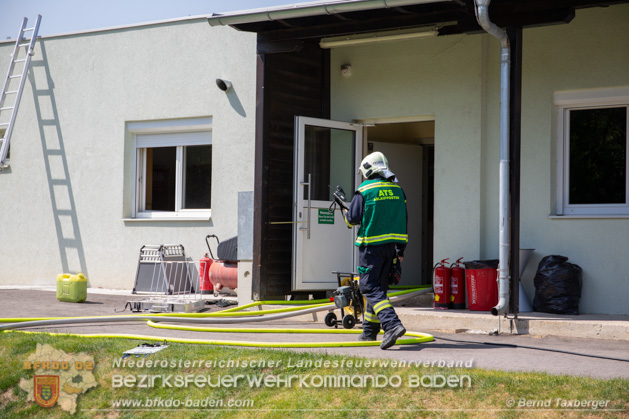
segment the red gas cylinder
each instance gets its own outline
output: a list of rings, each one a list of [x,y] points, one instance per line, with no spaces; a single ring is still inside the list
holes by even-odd
[[[450,287],[451,275],[449,267],[446,264],[448,257],[435,265],[434,272],[434,278],[433,285],[434,295],[433,308],[442,309],[447,309],[451,307],[450,296]]]
[[[460,261],[464,258],[460,258],[450,266],[451,278],[450,284],[450,288],[451,294],[450,299],[453,309],[466,309],[465,298],[465,271],[462,263]]]
[[[210,268],[213,262],[213,261],[206,252],[203,258],[200,259],[200,267],[199,271],[200,275],[200,292],[203,294],[208,294],[213,292],[213,286],[210,280],[209,276]]]
[[[219,261],[214,261],[210,267],[209,274],[210,280],[214,287],[215,293],[219,291],[224,287],[234,290],[237,288],[237,277],[238,275],[237,262]]]

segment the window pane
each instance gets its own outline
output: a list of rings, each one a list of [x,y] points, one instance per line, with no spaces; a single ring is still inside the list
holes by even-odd
[[[183,208],[188,209],[207,209],[211,208],[211,172],[212,150],[211,145],[204,145],[202,146],[191,146],[185,147],[184,184]]]
[[[569,200],[570,204],[621,204],[626,202],[626,163],[627,111],[626,107],[579,110],[570,110]]]
[[[304,164],[305,182],[310,172],[312,181],[311,197],[313,200],[332,201],[332,191],[339,185],[344,189],[347,199],[351,199],[354,187],[353,183],[356,164],[353,159],[354,153],[354,132],[352,131],[313,126],[306,126],[305,135],[305,145]],[[307,189],[304,187],[304,199],[307,199]]]
[[[176,167],[176,147],[161,147],[157,148],[147,148],[146,189],[145,193],[146,197],[145,206],[145,210],[162,211],[175,211],[175,189]]]

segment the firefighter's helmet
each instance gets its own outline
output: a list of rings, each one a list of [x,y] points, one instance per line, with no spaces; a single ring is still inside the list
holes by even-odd
[[[366,179],[367,179],[376,174],[380,175],[386,179],[389,179],[396,176],[389,170],[388,161],[384,154],[380,152],[373,152],[364,158],[359,166],[359,170]]]

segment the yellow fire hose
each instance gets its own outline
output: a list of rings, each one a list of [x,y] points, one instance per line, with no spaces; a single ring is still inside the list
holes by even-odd
[[[159,323],[164,322],[174,322],[199,323],[206,325],[210,323],[226,324],[265,321],[324,311],[330,311],[336,308],[327,298],[319,300],[287,301],[262,301],[212,313],[172,313],[136,314],[105,316],[35,318],[0,318],[0,323],[10,323],[0,326],[0,330],[6,332],[12,331],[22,333],[42,333],[54,336],[71,336],[89,338],[116,338],[185,343],[215,345],[254,347],[298,348],[379,346],[380,342],[376,341],[334,342],[259,342],[177,338],[121,334],[77,334],[17,331],[11,330],[19,328],[68,324],[132,321],[146,320],[148,326],[156,328],[200,332],[241,333],[355,334],[361,334],[362,330],[340,329],[290,329],[268,328],[236,328],[189,326]],[[433,340],[432,335],[416,332],[407,332],[408,339],[398,339],[396,344],[401,345],[429,342]],[[401,300],[414,295],[431,291],[429,286],[390,293],[389,296]],[[252,307],[269,304],[276,305],[285,304],[302,306],[276,309],[242,312],[241,311]]]

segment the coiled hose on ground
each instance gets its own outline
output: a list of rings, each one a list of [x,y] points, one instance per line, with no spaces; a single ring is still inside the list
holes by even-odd
[[[6,332],[31,327],[45,327],[59,325],[97,323],[147,321],[147,325],[154,328],[201,332],[246,333],[361,334],[362,330],[342,329],[292,329],[270,328],[237,328],[209,327],[205,325],[216,324],[220,325],[270,321],[323,311],[330,311],[337,308],[327,299],[321,300],[287,301],[261,301],[234,308],[211,313],[189,313],[137,314],[102,316],[38,318],[0,318],[0,331]],[[43,333],[60,336],[74,336],[88,338],[117,338],[186,343],[233,346],[289,348],[338,347],[376,346],[381,344],[377,341],[333,342],[276,342],[236,341],[161,337],[125,334],[78,334],[19,331],[23,333]],[[398,302],[414,296],[431,292],[433,288],[429,287],[418,287],[390,293],[389,296],[392,302]],[[417,332],[408,332],[404,335],[411,338],[397,340],[398,345],[422,343],[432,341],[434,336]],[[242,311],[250,308],[263,305],[304,305],[301,306],[255,311]],[[191,323],[195,326],[175,324],[171,323]]]

